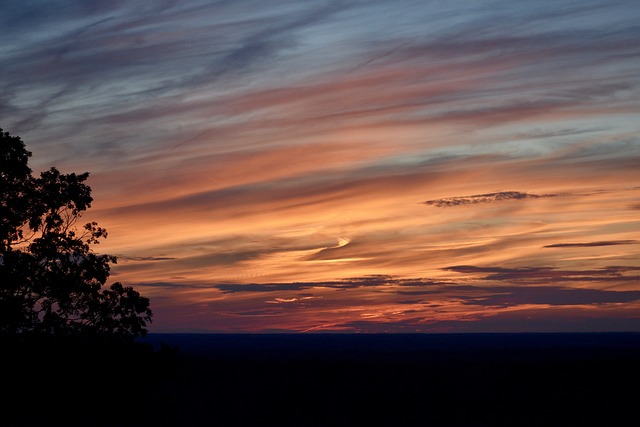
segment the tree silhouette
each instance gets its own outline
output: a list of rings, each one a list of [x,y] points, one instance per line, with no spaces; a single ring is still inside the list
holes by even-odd
[[[106,230],[93,222],[79,225],[82,213],[92,206],[91,188],[85,182],[90,174],[62,174],[54,167],[34,178],[27,162],[31,155],[20,138],[11,135],[0,128],[0,336],[88,337],[127,340],[146,335],[146,326],[153,320],[148,298],[143,297],[131,287],[124,286],[118,282],[105,289],[111,264],[116,262],[116,256],[95,254],[91,247],[107,236]]]

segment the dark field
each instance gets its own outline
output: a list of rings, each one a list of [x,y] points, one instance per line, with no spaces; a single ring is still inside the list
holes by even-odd
[[[290,335],[286,334],[246,335],[152,334],[145,340],[152,348],[122,351],[113,349],[34,349],[27,354],[4,351],[3,368],[17,377],[5,383],[5,425],[42,426],[284,426],[379,426],[614,425],[636,425],[640,378],[640,333],[603,334],[500,334],[366,335],[336,334]]]

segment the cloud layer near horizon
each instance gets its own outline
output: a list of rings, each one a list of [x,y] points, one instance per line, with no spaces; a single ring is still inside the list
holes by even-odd
[[[95,249],[120,256],[112,277],[145,289],[156,307],[155,330],[414,330],[516,329],[581,329],[569,319],[586,314],[596,329],[640,329],[636,293],[640,288],[632,267],[639,265],[640,145],[640,10],[633,1],[459,2],[295,2],[291,0],[219,2],[188,0],[145,3],[15,2],[0,17],[4,42],[0,52],[0,127],[22,138],[34,154],[31,165],[36,172],[54,165],[65,172],[90,171],[95,202],[87,215],[109,230],[109,238]],[[421,283],[412,293],[430,289],[429,300],[407,305],[405,280]],[[372,277],[386,277],[386,285],[372,285]]]

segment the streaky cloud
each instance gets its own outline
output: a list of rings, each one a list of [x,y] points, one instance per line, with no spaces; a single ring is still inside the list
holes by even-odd
[[[117,258],[120,260],[129,261],[147,262],[145,261],[166,261],[178,259],[174,257],[158,257],[148,256],[144,257],[140,256],[121,256]]]
[[[545,244],[544,248],[561,248],[584,247],[595,247],[606,246],[621,245],[636,244],[639,242],[636,240],[613,240],[611,241],[600,241],[580,243],[562,243],[546,245]]]
[[[479,280],[511,281],[510,282],[533,284],[545,284],[551,282],[592,282],[596,281],[601,282],[612,282],[619,283],[625,281],[636,281],[640,280],[640,276],[633,274],[640,268],[629,266],[609,266],[601,269],[583,270],[564,270],[551,267],[524,267],[512,268],[490,267],[481,267],[465,265],[445,267],[443,270],[456,272],[466,274],[476,274],[485,275]]]
[[[331,281],[305,282],[281,283],[257,283],[243,284],[239,283],[215,284],[211,286],[225,293],[252,292],[265,292],[298,291],[307,290],[315,288],[329,288],[342,290],[369,287],[375,287],[392,286],[412,288],[413,287],[425,287],[441,285],[448,285],[452,282],[427,279],[401,279],[386,275],[369,275],[371,276],[349,278],[341,280]]]
[[[134,285],[137,287],[155,288],[162,289],[162,288],[175,290],[182,289],[201,289],[204,287],[201,285],[185,282],[178,282],[180,283],[172,282],[138,282]]]
[[[224,293],[253,292],[267,292],[290,291],[294,291],[305,290],[313,287],[313,284],[305,283],[267,283],[263,284],[219,284],[212,286]],[[327,283],[323,285],[331,286],[331,283]]]
[[[585,305],[615,303],[625,303],[640,300],[640,291],[615,291],[553,286],[506,286],[504,287],[489,288],[493,295],[477,297],[472,295],[465,297],[460,297],[468,304],[488,306],[512,306],[528,304],[561,305]]]
[[[509,200],[519,200],[546,197],[553,197],[557,195],[551,194],[540,195],[517,191],[501,191],[503,192],[498,192],[464,196],[457,196],[453,197],[430,200],[423,202],[424,204],[439,207],[452,207],[483,203],[491,203]]]

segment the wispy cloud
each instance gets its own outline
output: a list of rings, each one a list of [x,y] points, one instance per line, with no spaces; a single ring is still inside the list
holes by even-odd
[[[480,298],[468,297],[467,303],[475,305],[500,306],[504,307],[530,304],[543,305],[587,305],[615,303],[626,303],[640,300],[640,291],[613,291],[552,286],[519,286],[515,287],[495,287],[490,289],[491,295],[484,295]]]
[[[524,267],[512,268],[490,267],[462,266],[445,267],[445,270],[459,273],[480,275],[480,280],[488,280],[513,282],[532,283],[587,282],[612,282],[621,283],[626,281],[633,282],[640,280],[640,276],[636,273],[640,271],[640,267],[626,266],[610,266],[599,269],[591,270],[564,270],[551,267]]]
[[[553,294],[549,286],[635,291],[634,270],[621,266],[638,264],[640,188],[636,186],[640,156],[639,100],[640,72],[639,10],[634,0],[608,1],[498,2],[333,1],[321,3],[286,0],[215,2],[193,0],[143,3],[126,0],[117,2],[14,3],[0,14],[3,42],[0,58],[0,121],[4,129],[21,136],[34,153],[31,165],[35,172],[55,166],[64,171],[89,172],[95,201],[90,216],[111,232],[99,250],[120,255],[111,278],[143,286],[153,297],[161,327],[230,330],[313,330],[329,327],[379,330],[386,321],[390,330],[418,330],[492,318],[512,323],[522,304],[497,312],[490,305],[470,303],[469,295],[491,297],[490,287],[518,285],[541,287],[536,295]],[[565,308],[553,305],[560,320],[570,317]]]
[[[117,259],[120,261],[138,261],[142,262],[151,261],[163,261],[174,260],[177,258],[173,257],[154,257],[150,256],[144,257],[136,257],[124,256]]]
[[[244,328],[250,330],[264,330],[261,318],[269,318],[269,325],[305,331],[318,330],[337,330],[367,332],[435,331],[447,330],[446,325],[455,322],[474,322],[477,331],[492,329],[494,320],[521,311],[537,318],[548,312],[556,316],[576,316],[576,310],[594,315],[599,310],[607,314],[614,306],[626,313],[617,321],[627,325],[634,307],[640,306],[640,290],[593,289],[568,285],[508,284],[496,285],[483,279],[476,282],[432,279],[403,279],[381,276],[322,282],[294,283],[216,284],[184,289],[190,296],[195,289],[202,297],[180,302],[183,307],[192,306],[194,311],[202,309],[201,300],[208,294],[207,310],[216,314],[208,318],[208,327],[215,329],[232,319]],[[457,268],[463,271],[514,273],[511,269],[489,268]],[[146,284],[145,290],[164,285]],[[612,267],[611,271],[621,272],[622,268]],[[214,290],[219,291],[219,298],[210,292]],[[179,292],[175,297],[180,301]]]
[[[313,282],[303,283],[264,283],[242,284],[216,284],[211,286],[225,293],[250,292],[257,292],[298,291],[316,289],[337,289],[342,290],[349,289],[379,287],[387,287],[391,288],[402,287],[430,287],[440,285],[449,284],[449,282],[435,280],[419,279],[402,279],[381,275],[367,276],[369,277],[352,278],[334,281]]]
[[[557,196],[553,194],[539,195],[530,193],[515,191],[500,191],[502,192],[489,193],[466,196],[458,196],[425,201],[424,204],[431,205],[438,207],[451,207],[482,203],[492,203],[501,201],[512,200],[534,199],[542,197],[553,197]]]
[[[639,242],[636,240],[618,240],[616,241],[600,241],[580,243],[561,243],[546,245],[543,247],[548,248],[561,248],[584,247],[589,247],[608,246],[621,245],[636,244]]]

